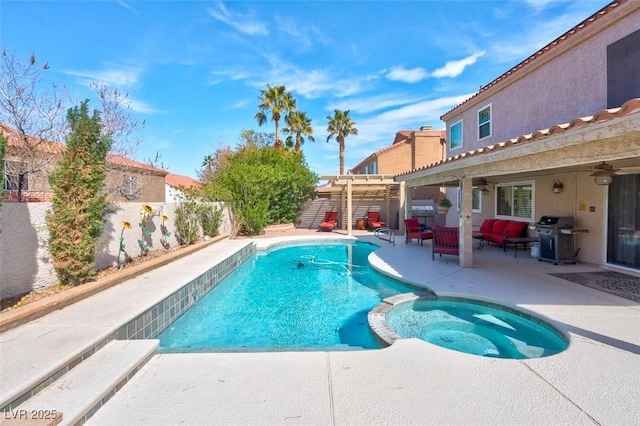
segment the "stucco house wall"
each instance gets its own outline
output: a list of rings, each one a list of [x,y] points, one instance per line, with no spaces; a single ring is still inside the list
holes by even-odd
[[[449,156],[499,142],[538,130],[545,129],[557,124],[568,122],[578,117],[587,116],[596,111],[607,108],[607,46],[632,33],[640,28],[640,2],[630,1],[618,9],[610,12],[591,24],[589,30],[578,32],[527,63],[526,70],[518,70],[503,81],[496,82],[495,87],[479,93],[458,107],[442,116],[449,136],[451,125],[463,119],[463,146],[447,152]],[[488,104],[492,106],[492,135],[479,141],[477,111]]]

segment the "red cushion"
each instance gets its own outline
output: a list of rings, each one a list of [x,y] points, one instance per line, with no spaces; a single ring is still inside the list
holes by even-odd
[[[527,223],[518,221],[510,221],[505,228],[506,237],[510,237],[514,238],[521,237],[524,233],[526,229]]]
[[[509,221],[500,219],[496,219],[492,227],[491,233],[500,235],[504,235],[504,231]]]
[[[493,225],[496,219],[485,219],[482,224],[480,228],[479,232],[491,232]]]

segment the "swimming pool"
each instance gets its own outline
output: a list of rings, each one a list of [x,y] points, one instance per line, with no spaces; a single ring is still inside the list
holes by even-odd
[[[377,349],[385,346],[368,327],[367,313],[385,298],[398,294],[415,291],[415,287],[409,286],[381,275],[370,268],[367,257],[378,245],[360,242],[338,243],[334,242],[277,248],[265,254],[254,255],[198,302],[159,336],[161,352],[216,351],[309,350],[328,349],[334,350]]]
[[[408,294],[394,297],[375,309],[369,318],[373,328],[380,330],[381,338],[390,344],[398,338],[418,338],[435,345],[461,352],[488,357],[516,359],[526,359],[550,356],[565,350],[568,345],[568,338],[550,324],[523,311],[494,303],[458,297],[436,297]],[[384,316],[384,325],[374,324]]]

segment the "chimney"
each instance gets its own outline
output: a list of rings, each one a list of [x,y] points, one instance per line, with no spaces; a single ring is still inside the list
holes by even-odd
[[[420,131],[426,131],[431,130],[432,126],[428,125],[426,125],[421,127],[420,126]]]

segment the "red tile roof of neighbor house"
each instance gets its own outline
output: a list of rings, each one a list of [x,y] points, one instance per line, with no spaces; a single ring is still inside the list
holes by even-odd
[[[201,186],[201,183],[194,179],[190,177],[171,173],[167,173],[165,177],[165,182],[173,187],[177,187],[182,186],[186,188],[199,187]]]
[[[551,50],[562,44],[567,40],[586,29],[593,23],[610,13],[619,6],[630,0],[615,0],[610,3],[583,21],[548,44],[491,82],[484,86],[482,86],[478,92],[442,115],[439,119],[446,121],[444,117],[471,101],[481,94],[494,87],[532,63]]]
[[[154,175],[163,176],[167,174],[165,170],[143,163],[131,159],[123,156],[111,154],[107,154],[107,160],[112,168],[119,169],[141,170]],[[36,139],[28,136],[29,141],[35,144],[32,146],[39,151],[54,154],[61,154],[64,150],[66,145],[62,143]],[[0,131],[8,138],[8,146],[18,148],[23,147],[23,141],[20,139],[16,130],[11,128],[4,123],[0,123]]]
[[[630,115],[635,113],[640,114],[640,98],[633,98],[622,105],[621,107],[601,110],[590,116],[575,119],[568,123],[558,124],[547,129],[544,129],[499,143],[479,148],[456,155],[448,158],[407,172],[401,173],[395,176],[403,176],[427,169],[473,156],[485,154],[540,140],[552,136],[565,133],[585,126],[591,124],[606,122],[614,119]]]

